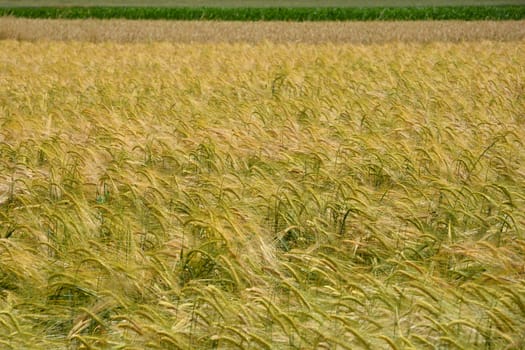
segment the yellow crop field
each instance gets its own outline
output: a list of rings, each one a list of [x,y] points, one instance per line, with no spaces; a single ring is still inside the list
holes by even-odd
[[[102,20],[92,19],[80,20],[34,19],[7,17],[0,17],[0,40],[12,39],[30,41],[46,40],[65,41],[137,43],[144,42],[209,43],[241,42],[248,43],[261,43],[267,41],[274,43],[304,43],[313,44],[330,42],[334,43],[361,44],[399,42],[415,42],[426,43],[433,42],[498,41],[513,42],[525,40],[525,20],[501,21],[396,21],[302,22],[272,21],[266,22],[210,21],[136,20]]]
[[[525,346],[525,42],[338,44],[103,43],[2,40],[0,48],[0,347],[16,349],[517,349]]]

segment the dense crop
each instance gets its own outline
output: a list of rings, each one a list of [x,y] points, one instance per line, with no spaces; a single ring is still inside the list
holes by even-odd
[[[218,45],[39,43],[1,41],[0,46],[0,286],[0,341],[5,348],[153,348],[290,349],[523,348],[525,344],[525,156],[523,143],[525,139],[525,43],[339,45]]]
[[[357,20],[361,21],[380,20],[517,20],[525,18],[525,6],[449,6],[447,7],[381,7],[359,8],[350,7],[328,8],[219,8],[209,7],[195,8],[191,7],[183,8],[115,7],[28,7],[0,8],[0,16],[11,16],[33,18],[42,18],[81,19],[90,18],[107,19],[114,18],[137,19],[201,20],[254,21],[340,21]]]
[[[348,22],[292,22],[190,21],[120,20],[99,20],[93,19],[77,20],[35,19],[0,17],[0,39],[11,39],[31,41],[45,40],[103,42],[118,42],[122,43],[139,42],[215,43],[261,43],[267,41],[275,43],[346,43],[361,44],[397,42],[413,43],[482,41],[487,40],[511,42],[525,40],[525,20],[517,21],[402,21]]]

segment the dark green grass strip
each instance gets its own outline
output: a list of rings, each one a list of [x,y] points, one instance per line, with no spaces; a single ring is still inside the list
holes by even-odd
[[[361,21],[378,20],[519,20],[525,18],[525,6],[450,6],[450,7],[370,8],[205,8],[158,8],[136,7],[54,7],[0,8],[0,15],[30,18],[71,19],[82,19],[89,18],[108,19],[113,18],[136,19],[196,20],[260,21],[344,21],[357,20]]]

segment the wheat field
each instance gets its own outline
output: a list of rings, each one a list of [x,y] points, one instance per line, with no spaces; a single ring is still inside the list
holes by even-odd
[[[0,39],[8,39],[28,41],[38,41],[43,40],[66,41],[136,43],[166,42],[183,43],[250,43],[259,44],[268,41],[275,43],[297,43],[320,44],[326,43],[349,44],[360,44],[402,42],[412,43],[449,42],[476,42],[485,40],[511,42],[525,40],[525,21],[417,21],[327,22],[282,22],[278,21],[262,22],[192,21],[140,20],[104,20],[90,19],[82,20],[32,19],[8,17],[0,17]]]
[[[525,42],[334,44],[151,43],[133,44],[2,40],[0,44],[0,341],[5,349],[517,349],[525,347],[525,56]]]

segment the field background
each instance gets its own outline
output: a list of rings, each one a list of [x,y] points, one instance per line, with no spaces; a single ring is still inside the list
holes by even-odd
[[[328,0],[324,1],[308,0],[211,0],[155,0],[146,2],[137,0],[67,0],[63,1],[49,0],[0,0],[0,6],[8,7],[17,6],[128,6],[167,7],[393,7],[432,6],[474,6],[497,5],[524,5],[524,0],[461,0],[457,1],[451,0]]]
[[[0,17],[0,38],[24,40],[56,40],[101,42],[110,41],[122,43],[164,41],[184,43],[219,43],[229,42],[260,43],[266,41],[277,43],[348,43],[361,44],[397,42],[411,42],[428,43],[437,41],[452,42],[494,40],[511,42],[525,39],[525,21],[412,21],[408,22],[390,21],[361,22],[357,21],[337,22],[278,22],[274,21],[262,22],[195,21],[135,20],[101,20],[97,19],[77,20],[59,20]]]

